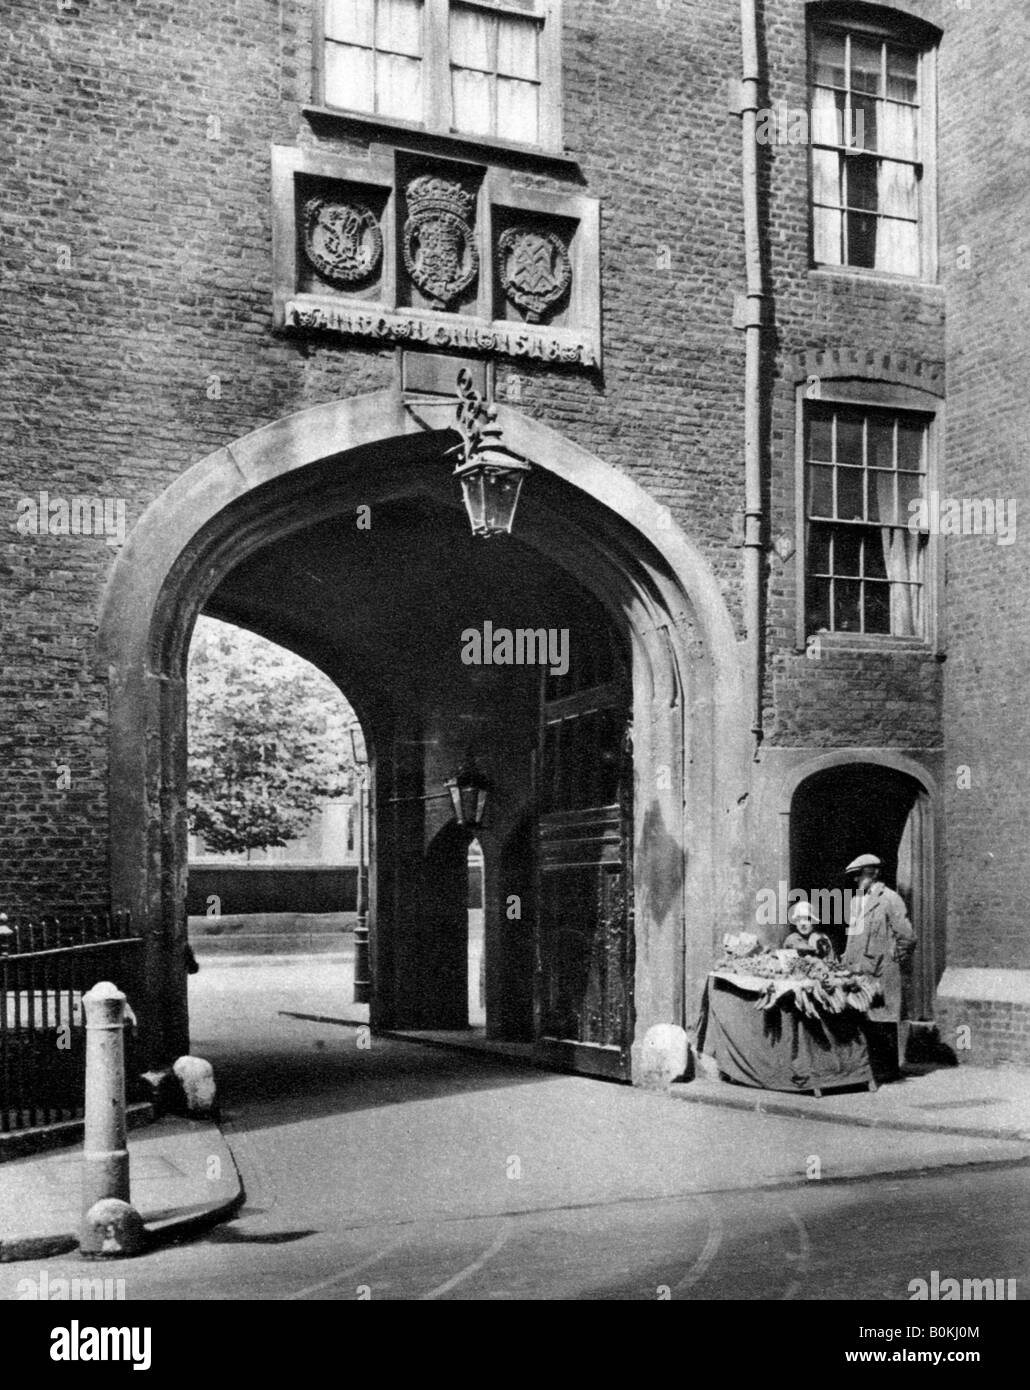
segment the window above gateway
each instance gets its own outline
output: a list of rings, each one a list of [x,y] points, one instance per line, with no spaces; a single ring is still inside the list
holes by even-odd
[[[812,255],[815,266],[853,268],[928,280],[935,274],[935,46],[926,36],[902,19],[895,26],[836,19],[841,7],[811,7],[810,52]],[[861,16],[868,7],[849,6],[849,15]]]
[[[560,17],[558,0],[321,0],[319,97],[323,105],[345,112],[418,125],[428,130],[554,150],[560,148]]]

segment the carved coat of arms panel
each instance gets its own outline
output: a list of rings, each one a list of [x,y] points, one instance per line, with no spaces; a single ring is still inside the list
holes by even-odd
[[[542,191],[493,166],[377,145],[366,159],[321,148],[274,146],[273,151],[274,323],[281,331],[325,334],[374,346],[493,355],[589,369],[600,366],[599,204],[585,195]]]

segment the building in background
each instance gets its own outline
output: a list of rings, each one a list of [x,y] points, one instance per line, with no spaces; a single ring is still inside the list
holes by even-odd
[[[261,913],[292,914],[331,914],[355,911],[359,864],[358,831],[359,808],[355,797],[346,795],[327,801],[313,818],[306,834],[281,846],[230,853],[210,851],[198,836],[189,836],[188,857],[187,917],[219,917]]]
[[[198,612],[251,628],[315,663],[347,694],[367,731],[371,763],[372,1021],[390,1027],[457,1028],[468,1022],[467,844],[446,787],[469,750],[491,784],[482,827],[486,1030],[533,1044],[540,1060],[635,1080],[652,1026],[693,1026],[703,982],[727,930],[782,931],[782,895],[844,887],[839,871],[857,852],[877,852],[908,901],[919,938],[906,1009],[974,1062],[1030,1061],[1030,952],[1021,894],[1027,811],[1027,538],[1016,522],[1027,474],[1030,259],[1025,203],[1028,119],[1021,97],[1030,19],[1022,0],[832,3],[666,0],[301,0],[51,7],[13,0],[2,68],[11,111],[5,165],[4,591],[4,903],[19,910],[87,902],[131,909],[147,937],[150,991],[140,1022],[155,1058],[185,1048],[185,657]],[[510,538],[473,537],[453,472],[458,371],[496,406],[505,446],[530,464]]]
[[[326,801],[314,816],[305,834],[283,845],[232,853],[220,853],[210,850],[199,836],[190,835],[188,852],[190,864],[208,867],[216,866],[237,867],[244,865],[271,867],[280,865],[349,866],[358,864],[358,813],[356,797],[346,794]]]

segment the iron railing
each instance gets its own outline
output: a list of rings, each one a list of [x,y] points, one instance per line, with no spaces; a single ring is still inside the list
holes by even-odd
[[[0,917],[0,1133],[81,1117],[86,1057],[81,996],[100,980],[112,980],[132,1001],[138,997],[142,962],[142,939],[132,935],[130,915],[101,913],[62,917]],[[136,1075],[135,1029],[126,1029],[126,1076]]]

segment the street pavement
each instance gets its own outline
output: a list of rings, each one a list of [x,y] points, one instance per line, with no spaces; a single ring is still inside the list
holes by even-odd
[[[129,1131],[131,1201],[152,1240],[177,1239],[223,1220],[240,1205],[241,1186],[232,1156],[216,1125],[205,1121],[168,1117]],[[22,1260],[77,1249],[82,1213],[83,1144],[79,1144],[4,1163],[0,1170],[0,1261]]]
[[[362,1026],[364,1011],[349,1003],[350,973],[346,961],[320,958],[207,963],[191,981],[194,1051],[216,1064],[226,1117],[225,1130],[248,1195],[240,1217],[188,1244],[110,1265],[132,1299],[724,1299],[904,1299],[911,1280],[930,1276],[1015,1279],[1022,1297],[1030,1284],[1030,1204],[1026,1166],[1030,1146],[1013,1140],[856,1127],[693,1104],[629,1088],[369,1035]],[[0,1297],[12,1298],[23,1263],[0,1268]],[[50,1278],[76,1269],[75,1261],[49,1260]]]

